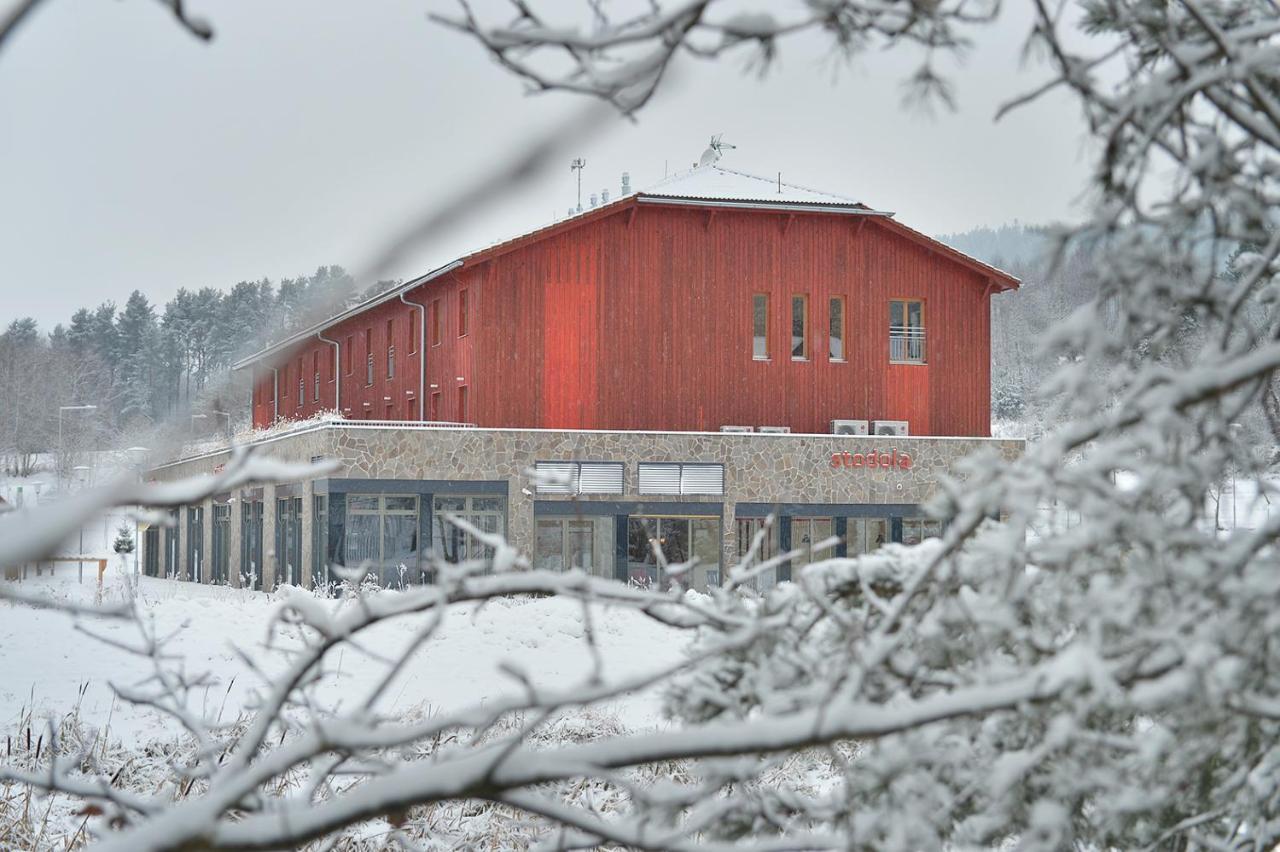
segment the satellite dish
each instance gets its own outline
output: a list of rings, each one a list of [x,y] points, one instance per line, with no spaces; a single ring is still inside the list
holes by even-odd
[[[712,136],[708,148],[703,153],[698,164],[699,167],[712,165],[721,160],[723,149],[736,149],[736,146],[728,143],[723,143],[721,140],[723,133]]]

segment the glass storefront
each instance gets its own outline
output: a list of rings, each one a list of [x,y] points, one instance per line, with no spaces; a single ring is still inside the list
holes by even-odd
[[[834,519],[830,517],[794,517],[791,522],[791,549],[801,551],[793,561],[793,570],[813,562],[831,557],[835,552],[834,545],[821,546],[834,537]]]
[[[536,528],[535,569],[552,571],[580,570],[590,575],[610,579],[615,576],[614,540],[614,518],[610,516],[587,517],[538,518]]]
[[[385,588],[398,588],[410,583],[422,582],[418,558],[419,520],[419,498],[415,495],[389,494],[352,494],[347,497],[347,508],[344,564],[351,567],[362,566]]]
[[[297,497],[277,498],[275,542],[277,563],[277,584],[301,585],[302,499]]]
[[[312,587],[318,589],[323,588],[329,583],[328,534],[328,495],[314,495],[312,507],[311,564]]]
[[[228,582],[230,561],[229,557],[231,508],[231,504],[223,502],[213,504],[211,553],[212,557],[211,574],[211,582],[217,584],[224,584]]]
[[[203,556],[203,507],[194,506],[187,508],[187,579],[194,582],[202,582]]]
[[[891,541],[891,526],[888,518],[857,518],[851,517],[846,519],[846,552],[848,556],[856,556],[872,552]]]
[[[263,532],[263,504],[261,500],[246,499],[242,506],[241,529],[241,556],[240,567],[242,587],[256,590],[262,588]]]
[[[674,578],[667,569],[697,560],[680,579],[685,586],[701,591],[720,584],[720,517],[630,516],[627,521],[627,578],[629,582],[645,587],[668,588]]]

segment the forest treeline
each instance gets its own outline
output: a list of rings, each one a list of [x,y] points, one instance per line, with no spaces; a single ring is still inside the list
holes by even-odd
[[[348,272],[340,266],[320,266],[313,275],[273,281],[243,281],[226,290],[211,287],[179,290],[166,304],[153,303],[143,292],[135,290],[122,306],[110,301],[76,310],[67,322],[44,333],[33,318],[11,320],[0,335],[0,467],[11,475],[29,475],[38,454],[58,449],[123,448],[157,432],[165,423],[180,435],[205,434],[230,428],[221,411],[231,415],[233,429],[246,425],[248,389],[247,378],[230,370],[235,361],[274,340],[320,320],[343,307],[396,282],[380,282],[362,291]]]

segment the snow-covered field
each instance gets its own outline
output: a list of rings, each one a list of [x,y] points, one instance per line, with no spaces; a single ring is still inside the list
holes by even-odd
[[[172,753],[181,735],[176,723],[154,710],[116,699],[111,686],[144,687],[154,671],[150,660],[91,637],[89,631],[117,642],[138,644],[140,631],[132,622],[73,616],[0,601],[0,737],[30,751],[29,735],[39,744],[48,730],[74,716],[80,742],[96,742],[106,765],[134,766],[146,780],[145,766],[162,767],[153,755]],[[417,719],[522,693],[518,682],[500,668],[505,664],[522,669],[537,685],[566,687],[581,682],[591,670],[591,656],[585,640],[583,606],[566,598],[498,598],[481,607],[461,605],[450,608],[437,635],[414,654],[379,705],[387,715]],[[287,649],[299,641],[298,627],[273,623],[281,603],[275,595],[143,577],[137,588],[143,622],[164,640],[164,651],[189,680],[203,680],[190,694],[187,709],[206,718],[230,723],[251,712],[259,686],[285,667]],[[679,661],[689,637],[633,611],[593,606],[593,627],[608,681],[641,675]],[[377,627],[360,641],[369,654],[348,647],[326,659],[329,670],[314,691],[319,703],[335,709],[359,700],[388,670],[378,655],[393,656],[408,644],[424,616],[411,616]],[[82,822],[65,798],[37,796],[29,806],[7,793],[0,795],[0,819],[12,834],[0,829],[0,849],[30,844],[40,848],[66,848]],[[562,720],[550,736],[577,737],[666,727],[657,693],[632,694]],[[94,581],[77,582],[72,574],[23,581],[24,591],[40,590],[56,598],[89,602],[97,595]],[[485,817],[498,822],[456,822],[457,813],[432,813],[430,819],[455,819],[452,846],[514,829],[498,809]],[[103,602],[125,599],[129,586],[117,563],[108,571]],[[343,848],[382,848],[381,826],[374,824],[351,835]],[[324,599],[325,607],[356,606],[357,602]],[[255,673],[240,654],[250,656],[262,672]]]

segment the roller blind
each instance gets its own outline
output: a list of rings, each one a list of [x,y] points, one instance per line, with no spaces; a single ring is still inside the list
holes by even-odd
[[[638,489],[640,494],[681,494],[681,466],[677,464],[651,463],[640,463],[638,467]]]
[[[685,464],[681,466],[680,489],[680,494],[699,494],[722,495],[724,490],[724,470],[722,464]]]
[[[624,467],[622,462],[536,462],[535,469],[537,491],[541,494],[623,494]]]

